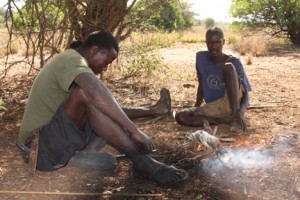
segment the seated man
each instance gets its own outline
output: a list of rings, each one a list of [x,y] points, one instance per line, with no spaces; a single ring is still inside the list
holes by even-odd
[[[211,124],[230,123],[232,124],[232,130],[237,130],[237,128],[245,130],[246,126],[244,118],[244,114],[247,108],[249,100],[248,93],[251,89],[251,87],[249,83],[240,60],[233,56],[224,54],[222,50],[225,42],[223,31],[219,28],[215,27],[209,29],[206,33],[206,44],[209,51],[201,51],[196,54],[196,68],[198,79],[198,87],[195,107],[184,109],[175,113],[175,119],[179,124],[189,126],[202,126],[204,119],[208,120]],[[203,99],[205,100],[205,104],[203,106]]]
[[[167,166],[153,159],[149,154],[154,149],[154,145],[150,137],[137,128],[130,118],[162,115],[169,112],[170,102],[170,97],[166,89],[161,91],[162,96],[155,106],[147,108],[126,109],[122,110],[117,102],[108,89],[95,75],[100,73],[105,70],[117,57],[119,49],[117,42],[113,36],[107,32],[93,32],[88,37],[80,47],[76,49],[69,49],[56,56],[45,65],[36,78],[31,89],[28,101],[23,118],[17,145],[28,145],[31,140],[32,132],[37,129],[40,129],[39,142],[39,147],[36,168],[41,171],[52,171],[57,169],[66,165],[75,152],[86,149],[93,150],[99,147],[104,141],[126,155],[132,160],[135,173],[140,176],[160,184],[171,184],[183,181],[189,175],[183,170],[179,170],[172,166]]]

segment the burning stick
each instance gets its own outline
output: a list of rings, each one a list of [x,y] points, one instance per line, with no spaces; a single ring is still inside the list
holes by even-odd
[[[206,148],[211,149],[218,150],[220,146],[220,142],[218,138],[212,135],[207,132],[202,130],[199,130],[191,134],[192,138],[195,139],[196,139],[203,144]]]
[[[204,120],[204,122],[203,126],[205,130],[199,130],[191,134],[192,138],[195,139],[196,139],[207,148],[211,150],[213,150],[211,149],[217,150],[221,147],[220,140],[215,136],[217,131],[217,127],[214,127],[214,130],[210,127],[209,122],[206,120]]]
[[[206,131],[200,130],[193,133],[192,134],[193,137],[198,139],[204,146],[211,150],[215,150],[216,154],[215,154],[217,158],[221,163],[223,165],[227,168],[229,169],[233,169],[232,167],[228,165],[228,163],[231,159],[228,155],[228,151],[222,148],[220,141],[224,141],[224,139],[225,139],[226,142],[233,142],[236,140],[232,138],[229,138],[220,138],[215,137],[217,130],[218,127],[214,127],[214,129],[211,128],[208,121],[206,120],[204,120],[204,122],[203,126],[205,130]]]
[[[227,164],[231,161],[231,158],[227,155],[228,153],[228,151],[224,149],[222,150],[220,150],[216,152],[216,156],[221,163],[222,165],[231,170],[233,170],[233,168]],[[224,157],[228,159],[225,160]]]

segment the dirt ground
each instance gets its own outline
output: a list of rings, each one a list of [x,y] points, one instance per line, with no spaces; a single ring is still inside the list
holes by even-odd
[[[244,133],[231,133],[228,125],[218,125],[217,136],[226,135],[236,142],[222,142],[223,148],[228,149],[230,161],[224,165],[215,155],[209,156],[192,166],[186,167],[190,177],[182,184],[171,186],[159,186],[151,182],[134,177],[131,170],[131,162],[125,158],[119,159],[115,171],[88,171],[68,166],[53,172],[37,172],[34,177],[29,176],[28,167],[24,164],[15,144],[23,113],[33,76],[28,76],[21,72],[21,65],[16,71],[15,75],[0,80],[0,96],[4,100],[7,111],[0,111],[0,199],[81,199],[135,199],[139,200],[162,199],[183,199],[190,200],[205,199],[224,200],[231,199],[235,200],[246,199],[268,199],[277,200],[286,199],[293,200],[300,199],[300,79],[300,52],[277,50],[264,57],[254,57],[251,65],[245,65],[245,57],[231,51],[230,47],[226,47],[225,52],[236,55],[241,59],[253,89],[250,94],[250,107],[246,113],[248,128]],[[201,44],[177,44],[161,51],[163,58],[170,66],[170,72],[164,75],[164,80],[159,82],[154,81],[147,85],[147,90],[141,90],[129,82],[111,76],[115,71],[108,72],[104,77],[104,81],[111,90],[122,106],[143,105],[149,105],[155,103],[161,87],[166,87],[170,90],[173,102],[171,107],[175,110],[194,104],[197,82],[195,78],[195,52],[206,48]],[[183,142],[187,135],[201,128],[184,127],[175,123],[174,119],[170,116],[165,118],[143,119],[135,120],[138,127],[152,137],[158,150],[152,155],[161,161],[178,166],[179,152],[183,151]]]

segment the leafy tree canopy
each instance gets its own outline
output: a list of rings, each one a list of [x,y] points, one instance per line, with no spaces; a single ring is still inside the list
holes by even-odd
[[[35,62],[35,57],[39,55],[40,65],[41,66],[57,53],[64,49],[74,40],[84,40],[92,31],[104,30],[112,32],[119,41],[126,39],[145,19],[145,17],[154,12],[168,2],[168,0],[149,0],[145,2],[145,6],[141,9],[137,9],[136,5],[139,0],[50,0],[26,0],[24,5],[20,8],[16,5],[17,0],[8,0],[7,5],[8,11],[5,16],[5,24],[9,33],[8,47],[11,45],[12,37],[19,37],[27,46],[25,55],[26,63],[33,65]]]
[[[204,22],[205,26],[207,29],[214,26],[215,24],[215,20],[212,18],[207,18],[203,20],[205,21]]]
[[[180,30],[190,28],[194,23],[194,18],[195,14],[191,11],[191,4],[184,0],[170,0],[164,4],[158,9],[154,12],[150,13],[147,15],[145,20],[140,27],[142,30],[144,29],[168,31],[169,32],[176,30]],[[147,0],[141,0],[137,5],[137,7],[143,8],[146,4]]]
[[[239,24],[256,30],[262,30],[266,31],[273,36],[287,36],[294,45],[300,46],[300,0],[232,0],[231,11],[232,16],[239,19]]]

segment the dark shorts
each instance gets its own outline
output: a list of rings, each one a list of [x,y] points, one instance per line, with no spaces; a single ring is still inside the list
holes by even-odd
[[[37,169],[41,171],[52,171],[64,166],[68,163],[69,159],[74,155],[76,151],[81,150],[85,147],[96,137],[89,124],[85,123],[83,130],[79,130],[71,120],[69,119],[64,110],[64,106],[65,105],[61,104],[51,121],[47,124],[43,126],[40,130],[39,148],[37,162]]]

